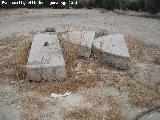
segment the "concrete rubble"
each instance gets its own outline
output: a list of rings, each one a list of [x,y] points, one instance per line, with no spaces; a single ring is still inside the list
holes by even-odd
[[[32,80],[40,81],[53,80],[51,81],[58,80],[63,80],[63,79],[65,76],[66,75],[65,64],[63,56],[57,35],[49,33],[41,33],[34,36],[31,48],[29,55],[28,62],[26,66],[27,73],[27,77]]]
[[[130,60],[130,56],[129,54],[127,45],[124,38],[124,35],[120,34],[114,34],[116,35],[111,35],[103,36],[94,40],[93,45],[93,54],[98,58],[99,58],[105,63],[109,65],[113,66],[117,68],[124,69],[128,69],[129,67]]]
[[[91,54],[92,44],[95,36],[95,32],[93,31],[76,31],[74,32],[69,32],[65,34],[62,35],[63,40],[64,40],[71,43],[72,44],[76,46],[78,53],[80,56],[89,57]]]

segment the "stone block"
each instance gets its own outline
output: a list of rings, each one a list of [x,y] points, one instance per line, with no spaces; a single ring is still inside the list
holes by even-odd
[[[93,53],[96,57],[100,58],[103,62],[109,65],[122,69],[128,69],[129,67],[130,60],[130,56],[129,54],[127,45],[124,38],[124,35],[120,34],[115,34],[117,35],[109,35],[98,38],[94,40],[93,45]]]
[[[77,31],[73,32],[69,32],[65,34],[62,35],[63,40],[64,40],[71,43],[72,44],[77,46],[77,49],[75,49],[79,52],[77,52],[80,56],[89,57],[91,54],[92,44],[95,36],[95,32],[93,31]]]
[[[34,36],[30,51],[27,65],[26,66],[27,73],[27,77],[32,80],[40,81],[44,81],[48,80],[51,81],[58,80],[62,80],[65,76],[66,72],[65,69],[65,64],[61,48],[57,35],[49,33],[41,33]]]

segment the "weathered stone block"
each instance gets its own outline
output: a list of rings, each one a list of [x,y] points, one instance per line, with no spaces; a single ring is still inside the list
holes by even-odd
[[[123,35],[121,34],[117,34],[115,35],[109,35],[98,38],[94,40],[93,45],[93,53],[96,57],[100,57],[100,58],[103,62],[115,67],[122,69],[127,69],[129,68],[130,56],[128,50],[128,48]]]
[[[79,55],[81,56],[88,57],[91,55],[92,44],[95,36],[95,32],[93,31],[88,31],[90,32],[86,31],[77,31],[73,32],[69,32],[65,34],[62,35],[62,37],[65,41],[69,42],[74,45],[78,46],[76,50],[77,50]]]
[[[65,76],[66,73],[65,68],[65,64],[63,56],[57,35],[56,35],[49,33],[42,33],[34,36],[31,48],[29,55],[28,62],[26,66],[27,71],[27,75],[29,78],[30,79],[39,81],[41,80],[45,81],[46,80],[62,80]]]

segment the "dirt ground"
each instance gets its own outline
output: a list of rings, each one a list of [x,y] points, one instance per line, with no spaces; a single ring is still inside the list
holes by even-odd
[[[153,106],[156,106],[160,104],[160,35],[160,20],[133,16],[127,16],[114,13],[110,11],[101,12],[101,10],[97,9],[88,10],[86,9],[68,9],[70,10],[62,9],[16,9],[14,10],[1,10],[0,13],[0,88],[0,120],[79,120],[131,120],[144,111]],[[64,82],[36,82],[25,79],[26,74],[20,66],[26,65],[28,53],[32,40],[34,34],[44,31],[46,27],[55,27],[57,32],[80,30],[93,30],[97,33],[96,37],[99,37],[104,34],[122,33],[126,36],[126,40],[131,58],[130,70],[119,70],[102,64],[93,57],[84,59],[78,57],[73,46],[62,46],[65,50],[64,54],[68,75]],[[160,120],[160,110],[157,110],[143,116],[140,120]],[[52,98],[51,93],[64,93],[66,92],[72,92],[72,94],[66,97],[58,98]]]

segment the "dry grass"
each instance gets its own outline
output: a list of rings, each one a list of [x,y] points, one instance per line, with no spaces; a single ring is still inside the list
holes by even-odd
[[[26,40],[22,41],[19,48],[18,47],[13,56],[13,58],[14,59],[13,63],[15,66],[16,72],[16,76],[17,74],[18,79],[24,79],[26,75],[26,74],[24,70],[24,65],[26,65],[27,64],[29,52],[31,44],[31,41],[27,41]]]
[[[19,102],[21,102],[21,107],[22,105],[23,109],[25,109],[21,116],[21,119],[26,120],[40,120],[38,119],[42,118],[43,114],[39,113],[46,110],[47,110],[48,107],[52,107],[53,105],[53,108],[56,104],[56,103],[52,101],[46,100],[43,101],[43,100],[36,96],[34,96],[26,98]],[[46,113],[46,116],[50,117],[50,113]],[[35,110],[38,111],[38,115],[36,114],[35,116],[34,112],[35,114]]]
[[[120,107],[115,100],[116,99],[112,96],[88,96],[88,100],[95,106],[92,107],[97,108],[101,108],[107,104],[106,106],[107,106],[109,110],[103,111],[100,112],[99,110],[100,114],[101,113],[102,120],[126,120],[126,119],[122,114],[121,109],[120,111]]]
[[[75,71],[74,70],[77,64],[77,60],[79,56],[78,52],[79,48],[79,46],[74,44],[70,44],[69,42],[65,42],[63,41],[62,47],[63,45],[62,49],[63,47],[63,53],[66,65],[66,68],[68,77],[74,77],[75,75]]]
[[[110,80],[106,81],[105,85],[112,86],[118,89],[122,88],[123,86],[124,88],[125,82],[120,76],[118,72],[117,73],[115,72],[111,72],[109,76],[110,76]]]
[[[38,118],[35,118],[33,114],[30,112],[23,112],[21,118],[22,116],[22,120],[38,120]]]
[[[20,79],[25,78],[25,73],[23,69],[23,65],[25,65],[27,63],[28,53],[31,43],[31,36],[22,36],[18,37],[15,37],[3,39],[0,42],[0,44],[4,46],[7,46],[8,50],[9,49],[6,54],[6,55],[3,56],[0,61],[1,61],[2,65],[1,63],[1,68],[5,70],[6,71],[2,73],[4,74],[2,75],[7,76],[9,72],[12,69],[13,70],[11,74],[9,75],[13,76],[11,77],[16,76],[16,79]]]
[[[160,47],[155,45],[150,45],[143,42],[141,42],[137,40],[136,39],[136,38],[130,36],[126,36],[125,38],[128,45],[130,55],[132,59],[136,59],[142,61],[152,62],[157,64],[160,62],[156,59],[160,57]]]
[[[102,120],[101,116],[99,112],[92,110],[94,109],[82,108],[78,108],[74,111],[67,111],[65,110],[64,116],[64,120]]]
[[[119,90],[123,89],[125,87],[126,81],[124,81],[128,79],[126,76],[126,75],[125,71],[119,71],[111,69],[109,69],[105,68],[105,69],[100,67],[100,68],[99,72],[98,69],[96,74],[99,75],[99,78],[102,82],[103,80],[103,86],[106,87],[106,86],[111,87],[111,86]]]
[[[49,106],[54,106],[55,104],[52,100],[52,102],[48,100],[42,101],[39,97],[35,97],[34,96],[30,97],[26,98],[28,99],[23,99],[21,102],[22,107],[32,109],[30,108],[34,109],[37,108],[38,109],[42,108],[43,109]]]
[[[156,104],[160,102],[160,95],[156,88],[152,88],[154,87],[148,83],[150,82],[146,81],[141,81],[135,77],[136,73],[133,73],[132,74],[132,78],[130,78],[134,81],[129,81],[128,84],[129,84],[128,88],[129,92],[129,101],[132,105],[140,107],[149,107]],[[136,40],[135,38],[128,36],[127,38],[126,36],[126,41],[128,44],[130,54],[132,59],[136,59],[142,62],[151,62],[157,64],[159,64],[159,60],[158,60],[160,53],[160,48],[157,46],[153,45],[149,45]],[[131,66],[133,67],[132,69],[136,72],[136,66]],[[151,72],[153,72],[152,70]]]
[[[128,90],[129,90],[129,102],[133,105],[140,107],[150,107],[159,103],[160,103],[160,93],[153,88],[152,88],[148,85],[143,82],[144,83],[138,82],[130,82]]]
[[[41,98],[35,97],[30,97],[28,98],[23,100],[22,102],[22,106],[26,108],[40,108],[44,107],[46,103],[44,103],[44,102],[39,99]]]
[[[144,55],[143,50],[145,48],[145,44],[141,42],[136,40],[134,37],[128,36],[126,37],[125,38],[128,45],[130,55],[132,58],[140,60]]]
[[[121,111],[120,110],[120,106],[118,105],[113,97],[114,96],[108,96],[107,98],[107,102],[108,102],[111,108],[109,111],[106,111],[107,117],[103,119],[106,120],[125,120],[127,119],[123,116],[122,115]]]
[[[56,82],[58,81],[52,82],[44,82],[46,83],[40,82],[28,82],[22,83],[19,87],[21,91],[26,90],[35,91],[41,94],[49,95],[54,92],[55,93],[65,93],[67,91],[73,91],[73,92],[78,90],[79,88],[84,87],[88,88],[93,87],[97,84],[96,83],[97,79],[95,77],[86,75],[83,75],[78,78],[69,78],[62,82]]]
[[[105,103],[106,99],[106,96],[87,96],[89,102],[90,101],[92,103],[93,107],[97,108],[97,107],[101,106]]]

